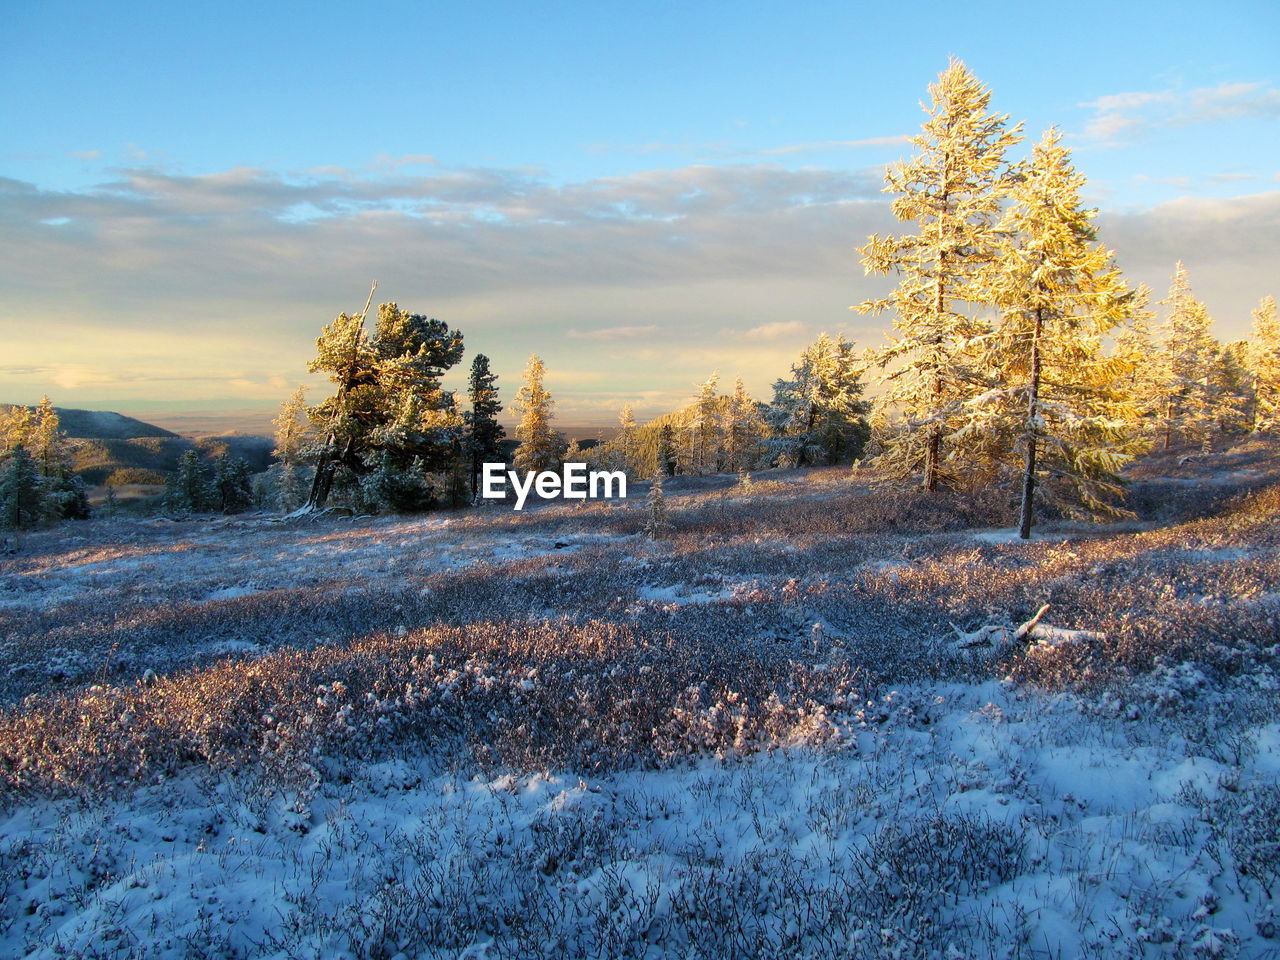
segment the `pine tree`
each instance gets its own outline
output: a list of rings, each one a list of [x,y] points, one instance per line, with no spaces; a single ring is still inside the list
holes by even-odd
[[[41,476],[46,478],[64,476],[70,472],[70,455],[66,448],[66,439],[60,428],[60,419],[49,398],[46,394],[41,400],[34,413],[34,425],[30,442],[30,449],[38,464]]]
[[[920,474],[925,490],[933,491],[948,479],[948,461],[958,468],[959,451],[948,449],[947,438],[955,427],[964,402],[977,393],[970,343],[988,330],[972,311],[986,300],[984,275],[992,268],[1001,203],[1014,179],[1005,160],[1006,151],[1021,140],[1019,126],[1006,130],[1007,115],[989,114],[990,92],[955,58],[929,89],[932,99],[922,133],[911,138],[919,152],[915,158],[891,166],[886,175],[886,191],[896,194],[892,207],[896,218],[918,224],[917,234],[889,237],[873,235],[860,251],[868,274],[898,273],[899,285],[888,297],[866,301],[856,308],[862,312],[895,311],[896,338],[872,356],[875,365],[888,371],[881,379],[889,385],[882,400],[902,413],[906,428],[888,435],[880,463],[900,477]]]
[[[1152,436],[1159,423],[1159,418],[1164,408],[1161,398],[1164,387],[1160,373],[1160,352],[1152,331],[1153,313],[1150,306],[1152,294],[1150,287],[1143,283],[1138,285],[1128,301],[1125,318],[1115,337],[1115,356],[1128,370],[1123,379],[1123,387],[1134,428],[1146,436]]]
[[[1254,379],[1255,401],[1253,427],[1254,431],[1280,431],[1280,319],[1277,315],[1277,306],[1274,297],[1267,295],[1253,312],[1253,336],[1248,353],[1248,367]]]
[[[1248,341],[1237,341],[1218,347],[1212,359],[1209,375],[1209,395],[1214,413],[1215,431],[1227,435],[1247,433],[1255,420],[1255,386],[1248,365]]]
[[[473,498],[477,495],[482,463],[502,461],[501,444],[505,436],[504,427],[496,420],[503,407],[499,401],[496,383],[498,377],[491,371],[489,358],[483,354],[477,354],[472,363],[468,385],[468,394],[472,408],[465,416],[467,432],[464,449],[469,458],[470,478],[470,490]]]
[[[677,456],[674,430],[669,423],[664,423],[659,432],[658,443],[655,458],[655,471],[665,477],[669,477],[675,474],[677,466]]]
[[[165,499],[168,509],[181,513],[193,513],[203,511],[208,507],[210,498],[208,487],[195,450],[187,450],[179,459],[176,471],[167,478]]]
[[[30,408],[19,405],[9,409],[7,413],[0,415],[0,455],[6,455],[19,447],[30,448],[33,442],[36,426],[34,413]]]
[[[214,507],[224,513],[235,513],[252,505],[252,489],[247,462],[242,459],[234,456],[228,451],[224,451],[214,460],[213,471],[212,498]]]
[[[689,475],[701,475],[718,470],[720,457],[719,442],[720,430],[716,389],[719,381],[719,375],[717,370],[700,386],[689,411],[690,416],[683,433],[683,442],[678,453],[682,473]]]
[[[11,529],[18,529],[33,526],[43,517],[43,493],[36,463],[24,446],[17,446],[12,451],[0,472],[0,526]]]
[[[671,527],[668,516],[668,510],[663,491],[663,473],[662,469],[656,469],[651,478],[649,490],[646,499],[646,505],[647,515],[645,527],[645,535],[652,540],[661,539],[669,534]]]
[[[804,351],[791,369],[791,379],[779,379],[774,385],[774,397],[765,414],[772,436],[766,442],[772,463],[781,466],[810,466],[849,462],[861,456],[869,435],[866,418],[871,406],[862,399],[861,364],[854,351],[854,345],[842,336],[833,338],[824,332]]]
[[[1108,249],[1097,243],[1092,220],[1097,211],[1081,207],[1080,194],[1086,179],[1075,171],[1057,130],[1050,129],[1033,150],[1032,160],[1010,196],[1012,201],[1001,223],[1000,270],[991,274],[991,293],[1002,314],[986,353],[991,388],[968,404],[970,422],[952,438],[958,444],[971,441],[981,457],[996,462],[1020,454],[1022,495],[1020,537],[1029,538],[1033,526],[1037,494],[1044,477],[1052,476],[1087,511],[1112,511],[1109,499],[1120,492],[1117,472],[1137,451],[1136,432],[1123,412],[1126,363],[1104,356],[1101,341],[1125,319],[1130,295]]]
[[[90,513],[86,486],[83,480],[74,474],[74,457],[69,440],[60,427],[60,419],[48,396],[44,396],[28,420],[27,443],[35,461],[42,481],[42,512],[48,520],[73,519],[86,519]]]
[[[631,404],[626,404],[621,410],[619,416],[620,430],[616,440],[616,446],[618,451],[617,466],[630,476],[634,472],[638,471],[638,466],[635,461],[634,441],[635,437],[636,425]]]
[[[325,505],[338,470],[344,470],[348,485],[376,469],[417,470],[421,473],[451,469],[458,454],[463,426],[452,394],[439,386],[443,373],[463,357],[462,335],[437,319],[404,312],[393,302],[380,305],[372,337],[365,330],[366,311],[354,316],[342,314],[323,330],[310,371],[326,371],[337,387],[335,394],[308,411],[322,439],[310,452],[317,463],[308,504],[317,509]]]
[[[276,444],[273,453],[279,460],[271,469],[276,505],[282,513],[290,513],[300,507],[305,498],[302,456],[313,439],[308,417],[308,406],[305,400],[305,387],[299,385],[294,393],[281,404],[281,414],[274,420]]]
[[[1211,444],[1216,422],[1216,412],[1212,390],[1213,367],[1219,346],[1210,332],[1212,321],[1204,304],[1194,297],[1184,264],[1178,261],[1169,294],[1161,303],[1168,307],[1161,347],[1161,372],[1164,383],[1164,447],[1168,450],[1175,434],[1207,450]]]
[[[735,380],[734,392],[730,397],[722,418],[722,434],[721,445],[724,451],[725,470],[740,473],[754,468],[762,456],[762,440],[765,430],[759,403],[749,396],[740,377]]]
[[[535,354],[531,357],[524,373],[524,384],[515,399],[514,406],[522,416],[514,434],[520,442],[514,456],[515,468],[524,471],[542,471],[559,469],[565,447],[563,437],[551,427],[553,400],[543,383],[545,368],[541,359]]]

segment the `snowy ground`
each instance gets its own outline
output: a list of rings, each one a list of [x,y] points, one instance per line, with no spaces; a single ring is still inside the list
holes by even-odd
[[[548,507],[517,516],[492,509],[432,518],[280,524],[252,518],[201,522],[94,522],[37,534],[0,567],[0,662],[10,709],[0,720],[0,954],[45,956],[414,957],[1280,957],[1280,678],[1280,503],[1272,457],[1253,450],[1147,475],[1134,494],[1143,516],[1105,529],[1058,524],[1027,545],[1007,536],[1007,518],[978,505],[883,501],[840,470],[758,481],[748,497],[721,483],[672,485],[674,537],[654,545],[640,537],[641,506]]]

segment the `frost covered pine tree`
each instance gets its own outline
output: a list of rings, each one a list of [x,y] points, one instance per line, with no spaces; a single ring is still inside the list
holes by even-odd
[[[466,433],[464,448],[469,461],[470,491],[473,498],[477,495],[482,463],[502,461],[501,446],[506,431],[496,418],[503,408],[498,396],[497,377],[491,370],[489,358],[483,354],[477,354],[472,363],[468,384],[468,392],[471,408],[465,415]]]
[[[280,415],[274,420],[276,445],[272,452],[278,461],[270,469],[272,478],[277,509],[284,513],[290,513],[302,505],[306,498],[303,460],[303,451],[313,437],[307,415],[308,406],[305,399],[305,387],[300,385],[290,397],[282,402]]]
[[[1210,332],[1212,321],[1204,304],[1194,297],[1185,266],[1180,260],[1176,265],[1168,296],[1161,303],[1169,309],[1163,326],[1160,355],[1163,389],[1164,448],[1170,448],[1175,434],[1208,450],[1217,424],[1212,385],[1213,368],[1219,345]]]
[[[663,490],[663,481],[664,473],[660,464],[651,477],[649,490],[646,499],[646,514],[645,535],[653,541],[664,537],[671,531],[671,526],[668,516],[668,510]]]
[[[1254,381],[1254,406],[1253,429],[1257,431],[1280,431],[1280,325],[1275,298],[1267,295],[1252,313],[1253,321],[1253,335],[1247,355],[1248,366]]]
[[[311,451],[317,467],[307,505],[318,510],[326,504],[335,480],[340,478],[349,486],[357,486],[372,473],[410,472],[414,475],[395,480],[394,488],[414,491],[402,508],[418,508],[431,502],[429,473],[454,470],[464,427],[453,394],[440,388],[441,375],[463,357],[463,337],[442,321],[401,310],[395,302],[381,303],[372,336],[364,329],[371,296],[364,311],[351,317],[343,313],[324,329],[317,343],[317,355],[307,368],[312,372],[326,372],[336,387],[336,393],[308,411],[321,439]]]
[[[252,503],[252,489],[248,465],[242,458],[234,456],[228,451],[224,451],[214,460],[212,490],[214,506],[223,513],[233,513],[248,508]]]
[[[954,435],[956,443],[971,441],[984,458],[1006,463],[1021,474],[1020,537],[1030,538],[1039,488],[1051,476],[1063,504],[1090,512],[1114,512],[1111,501],[1120,491],[1118,472],[1140,449],[1123,381],[1128,365],[1103,353],[1101,341],[1125,319],[1130,295],[1109,250],[1097,242],[1092,220],[1097,211],[1081,207],[1080,193],[1086,179],[1074,170],[1059,133],[1051,128],[1036,146],[1000,225],[999,270],[991,273],[990,293],[1001,314],[985,354],[991,388],[966,403],[968,423]]]
[[[0,455],[7,455],[18,447],[29,448],[33,441],[36,428],[35,415],[31,408],[19,404],[9,409],[7,413],[0,414]]]
[[[1248,366],[1248,341],[1237,341],[1219,347],[1214,354],[1209,375],[1209,395],[1213,406],[1216,431],[1223,434],[1246,434],[1254,421],[1255,392],[1252,374]]]
[[[1125,318],[1115,336],[1115,357],[1124,363],[1127,372],[1123,380],[1134,427],[1147,436],[1152,435],[1159,423],[1158,419],[1163,409],[1161,398],[1163,386],[1160,374],[1159,348],[1152,331],[1153,312],[1151,308],[1152,290],[1144,283],[1140,283],[1128,301]]]
[[[35,408],[16,406],[0,418],[0,461],[15,454],[19,448],[24,450],[35,466],[39,482],[40,512],[43,518],[51,520],[88,518],[90,512],[86,487],[82,479],[75,474],[73,449],[69,440],[60,427],[60,419],[48,396],[44,396]]]
[[[681,472],[690,475],[701,475],[714,472],[718,469],[721,456],[719,445],[720,434],[719,411],[716,392],[719,381],[719,374],[716,370],[700,387],[689,410],[689,420],[682,432],[683,442],[679,455],[682,467]]]
[[[1006,129],[1007,115],[989,113],[990,91],[955,57],[930,88],[931,99],[923,131],[910,139],[919,152],[913,159],[896,163],[887,170],[885,191],[896,194],[891,207],[897,219],[916,223],[918,233],[898,236],[872,235],[860,251],[868,274],[898,274],[899,284],[889,296],[866,301],[856,307],[861,313],[894,310],[897,336],[890,336],[890,345],[872,353],[872,363],[886,371],[881,380],[888,385],[881,402],[902,413],[904,428],[885,435],[880,464],[901,478],[918,475],[925,490],[935,491],[961,463],[963,451],[950,448],[947,437],[954,431],[964,402],[977,393],[972,342],[988,330],[974,310],[986,301],[985,276],[992,266],[1002,200],[1015,179],[1004,156],[1020,139],[1021,125]]]
[[[862,364],[852,344],[841,335],[833,338],[823,331],[792,366],[790,379],[780,379],[774,383],[774,398],[764,414],[771,434],[765,443],[772,462],[780,466],[826,465],[851,461],[860,457],[871,432],[866,419],[871,405],[862,399]]]
[[[514,457],[514,465],[518,470],[527,471],[557,470],[561,464],[565,447],[564,438],[551,427],[553,400],[544,385],[545,367],[538,355],[532,354],[524,373],[524,382],[514,401],[514,408],[522,415],[514,433],[519,442]]]
[[[619,416],[620,429],[616,439],[615,447],[617,452],[616,467],[631,475],[637,468],[635,461],[635,434],[637,426],[631,404],[626,404],[621,410]]]
[[[765,429],[759,403],[748,394],[740,377],[735,380],[734,391],[724,408],[721,425],[721,445],[724,456],[724,466],[727,471],[741,473],[755,468],[762,455],[762,440]]]

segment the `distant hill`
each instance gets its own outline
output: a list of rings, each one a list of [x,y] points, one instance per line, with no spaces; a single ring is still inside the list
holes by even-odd
[[[177,434],[154,425],[114,412],[60,408],[56,407],[61,429],[71,438],[110,439],[156,438],[162,437],[177,438]],[[0,404],[0,410],[6,413],[14,408],[14,404]]]
[[[182,454],[194,448],[206,465],[226,451],[247,461],[251,472],[262,472],[271,464],[274,444],[271,438],[260,436],[244,436],[208,437],[193,439],[171,435],[166,437],[145,437],[122,439],[79,439],[74,442],[76,472],[90,484],[103,485],[116,471],[129,471],[127,478],[123,474],[112,482],[162,482],[164,474],[174,471]],[[152,475],[147,478],[142,471]]]
[[[251,472],[262,472],[272,463],[273,440],[265,436],[235,434],[192,438],[182,436],[157,426],[114,412],[56,408],[61,428],[72,441],[76,472],[89,484],[102,485],[116,473],[113,483],[161,483],[166,475],[176,469],[178,459],[189,449],[195,449],[203,462],[208,463],[226,451],[247,461]],[[0,403],[0,412],[8,412],[17,405]]]

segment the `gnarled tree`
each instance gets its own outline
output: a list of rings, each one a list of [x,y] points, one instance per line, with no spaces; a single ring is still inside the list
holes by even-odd
[[[323,332],[317,343],[317,357],[308,366],[312,372],[325,371],[337,388],[334,394],[308,411],[321,440],[312,452],[317,467],[307,505],[316,510],[325,506],[338,470],[358,479],[377,471],[442,470],[451,466],[461,439],[462,421],[452,395],[439,386],[443,373],[463,358],[463,337],[440,320],[405,312],[393,302],[381,304],[372,336],[365,330],[366,311],[355,315],[340,314]]]

